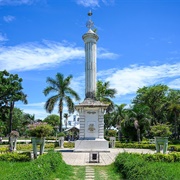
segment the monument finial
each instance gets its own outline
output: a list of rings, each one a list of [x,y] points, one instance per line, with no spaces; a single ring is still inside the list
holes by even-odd
[[[92,14],[91,9],[88,13],[88,16],[92,16]]]
[[[90,29],[94,26],[94,23],[91,19],[91,17],[93,13],[92,14],[91,9],[88,13],[89,19],[86,24],[86,26],[89,30]]]

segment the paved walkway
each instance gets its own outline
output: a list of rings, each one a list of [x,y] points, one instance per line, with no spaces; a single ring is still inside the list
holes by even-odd
[[[91,165],[91,168],[90,166],[86,166],[85,179],[86,180],[94,180],[94,176],[95,178],[94,174],[94,170]]]
[[[89,163],[89,153],[87,152],[62,152],[63,159],[67,164],[72,165],[84,166],[84,165],[88,166],[93,165],[108,165],[115,161],[116,156],[120,153],[125,152],[141,153],[146,154],[146,153],[153,154],[156,152],[154,150],[144,149],[136,149],[118,148],[113,149],[109,148],[110,152],[100,152],[100,162],[98,163]]]

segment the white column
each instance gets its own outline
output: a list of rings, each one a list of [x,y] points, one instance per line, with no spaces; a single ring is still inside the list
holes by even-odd
[[[95,96],[96,88],[96,53],[97,55],[96,48],[96,43],[99,38],[92,30],[90,30],[85,34],[83,35],[83,39],[85,43],[85,94],[86,98],[92,98],[92,100]]]

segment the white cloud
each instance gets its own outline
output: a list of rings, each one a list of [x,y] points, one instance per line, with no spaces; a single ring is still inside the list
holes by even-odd
[[[3,18],[5,22],[10,22],[16,19],[14,18],[16,17],[9,15],[8,16],[4,16]]]
[[[106,78],[105,81],[110,81],[110,84],[112,88],[116,88],[118,92],[117,96],[127,95],[128,94],[132,94],[136,92],[138,88],[145,86],[153,85],[159,83],[166,84],[163,82],[166,82],[170,78],[175,79],[169,84],[179,89],[180,89],[179,76],[180,78],[180,63],[176,63],[178,64],[165,64],[157,66],[142,66],[134,65],[127,68],[125,68],[121,70],[113,69],[114,70],[105,71]],[[101,72],[99,76],[103,78],[103,72]],[[109,71],[109,76],[108,74]]]
[[[4,47],[0,47],[0,65],[1,69],[14,70],[28,70],[42,68],[53,66],[55,64],[60,63],[74,59],[79,59],[83,57],[84,57],[84,53],[83,48],[80,48],[71,46],[67,46],[61,43],[55,42],[44,41],[44,43],[43,44],[35,43],[30,43],[14,46]]]
[[[46,102],[40,102],[38,103],[32,103],[24,105],[21,106],[30,107],[44,107],[45,103]]]
[[[126,68],[122,69],[118,69],[116,68],[98,72],[98,78],[102,79],[104,81],[110,81],[110,87],[112,88],[116,88],[118,92],[118,93],[115,99],[113,99],[117,104],[120,103],[129,103],[130,100],[134,97],[136,92],[138,88],[140,88],[144,86],[148,86],[160,83],[165,84],[166,84],[171,88],[180,89],[180,63],[175,63],[177,64],[164,64],[157,66],[144,66],[132,65]],[[45,102],[39,102],[35,103],[31,103],[26,105],[20,105],[20,109],[21,107],[25,113],[35,114],[37,120],[38,119],[43,119],[47,116],[50,115],[44,110],[44,106]],[[78,77],[74,77],[72,80],[71,86],[81,97],[82,98],[80,102],[82,102],[85,94],[85,84],[84,75]],[[58,107],[57,105],[52,113],[57,115],[58,111]],[[65,104],[63,111],[64,113],[67,112],[67,107]],[[75,103],[78,104],[78,102]]]
[[[20,45],[12,46],[4,46],[0,47],[0,65],[1,69],[5,69],[9,71],[11,70],[15,70],[22,71],[36,69],[41,69],[49,67],[52,67],[58,64],[62,63],[75,59],[80,59],[84,58],[84,48],[82,47],[74,47],[76,46],[71,44],[65,43],[53,42],[45,40],[44,39],[43,43],[28,43]],[[113,59],[111,58],[118,55],[108,52],[109,54],[107,55],[99,54],[100,58]]]
[[[0,6],[7,5],[14,5],[12,6],[21,5],[30,5],[34,3],[40,1],[38,0],[0,0]]]
[[[85,7],[97,7],[95,6],[99,7],[99,0],[79,0],[75,1],[78,2],[76,3]]]
[[[110,5],[114,4],[115,0],[102,0],[102,2],[106,5]]]
[[[118,54],[112,53],[107,51],[106,49],[102,48],[98,48],[97,57],[101,59],[116,59],[120,56]]]
[[[106,5],[113,5],[115,0],[76,0],[77,4],[80,5],[84,6],[85,7],[100,7],[100,2],[101,2]]]

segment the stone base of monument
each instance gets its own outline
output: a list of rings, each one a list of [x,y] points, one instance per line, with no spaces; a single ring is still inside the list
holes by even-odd
[[[89,152],[93,151],[100,152],[110,152],[109,148],[109,144],[108,141],[107,141],[104,139],[97,139],[93,140],[79,140],[75,141],[75,147],[74,152]]]

